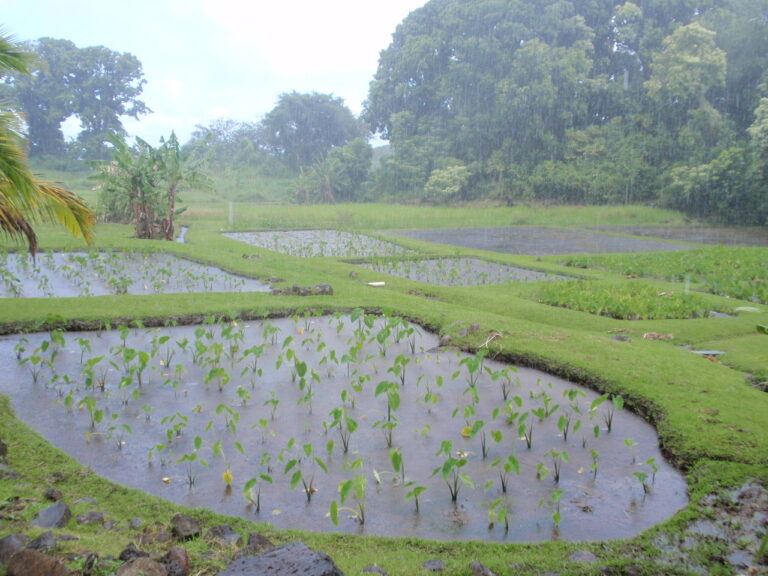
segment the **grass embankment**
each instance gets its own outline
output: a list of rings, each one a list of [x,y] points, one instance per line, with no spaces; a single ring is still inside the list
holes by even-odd
[[[537,303],[535,285],[513,285],[466,288],[434,287],[387,275],[385,288],[373,289],[366,284],[383,276],[336,259],[302,259],[283,256],[222,238],[217,231],[226,217],[218,203],[213,220],[199,220],[192,210],[188,244],[140,242],[130,239],[130,229],[118,226],[98,227],[98,248],[161,249],[257,278],[280,277],[288,284],[310,285],[322,282],[333,285],[334,296],[304,298],[263,294],[215,294],[91,297],[62,300],[29,299],[0,302],[0,316],[5,331],[108,321],[113,324],[138,318],[146,322],[213,314],[268,315],[304,309],[332,310],[362,307],[371,311],[384,310],[409,317],[439,332],[452,335],[458,345],[472,350],[485,342],[491,329],[503,335],[492,343],[492,350],[498,357],[549,370],[600,390],[623,395],[629,406],[656,424],[664,450],[672,461],[688,472],[693,503],[667,523],[628,541],[579,545],[555,542],[532,545],[434,542],[286,532],[258,527],[277,543],[298,539],[331,555],[345,573],[355,574],[368,564],[385,566],[389,574],[413,574],[426,559],[438,556],[448,563],[447,574],[469,574],[469,563],[476,559],[497,573],[508,573],[510,563],[521,573],[599,574],[603,565],[620,574],[630,563],[652,574],[659,571],[652,561],[659,533],[673,535],[699,514],[698,499],[721,487],[738,485],[751,476],[766,481],[768,470],[768,395],[749,385],[743,373],[680,349],[677,345],[748,338],[758,353],[761,345],[753,336],[756,319],[767,313],[764,306],[701,294],[713,306],[748,304],[762,311],[729,318],[685,320],[620,320]],[[148,522],[166,522],[180,507],[135,491],[117,487],[90,474],[13,419],[7,401],[0,403],[0,436],[10,444],[10,465],[22,475],[23,481],[0,479],[0,498],[8,522],[0,531],[0,536],[11,532],[45,505],[41,500],[42,486],[55,485],[73,501],[80,497],[94,498],[110,519],[125,523],[130,517],[141,516]],[[512,225],[516,208],[481,209],[477,212],[458,209],[364,206],[345,207],[254,207],[237,211],[237,228],[291,228],[342,227],[339,221],[353,221],[352,228],[386,229],[388,219],[396,220],[405,228]],[[72,524],[66,529],[82,539],[64,544],[64,552],[94,549],[115,554],[130,541],[130,532],[102,532]],[[625,282],[614,271],[563,267],[558,260],[494,255],[494,261],[586,277],[609,284]],[[203,539],[189,546],[200,573],[216,572],[228,555]],[[405,240],[401,243],[427,255],[488,254]],[[244,520],[218,517],[207,510],[193,512],[209,525],[226,523],[243,533],[258,529]],[[577,547],[591,549],[601,558],[597,565],[569,565],[567,555]],[[44,247],[73,250],[78,244],[55,232],[42,234]],[[576,211],[548,209],[544,215],[532,211],[528,223],[552,223]],[[681,287],[661,280],[643,280],[661,291]],[[643,340],[645,332],[675,336],[670,340]],[[582,220],[594,225],[598,212],[584,210]],[[627,342],[611,339],[618,329],[630,337]],[[479,331],[460,337],[472,323],[481,326]],[[747,354],[741,364],[760,364]],[[718,561],[710,558],[706,565],[717,571]],[[669,567],[668,573],[686,573],[682,568]],[[641,220],[631,223],[655,223],[656,219]]]

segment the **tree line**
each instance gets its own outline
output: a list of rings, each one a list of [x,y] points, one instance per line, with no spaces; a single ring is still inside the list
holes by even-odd
[[[379,200],[443,203],[489,198],[508,203],[531,201],[547,203],[656,203],[724,223],[765,224],[768,209],[768,0],[475,0],[431,0],[404,19],[381,55],[361,117],[356,119],[341,99],[329,94],[282,93],[274,109],[257,122],[221,120],[200,127],[180,150],[219,172],[235,166],[249,166],[263,175],[295,178],[293,201],[311,202]],[[149,110],[139,98],[144,81],[140,64],[129,56],[100,49],[76,49],[69,42],[43,39],[31,45],[43,63],[31,78],[6,77],[6,93],[15,97],[27,115],[31,157],[62,152],[60,127],[67,114],[80,117],[83,129],[70,153],[98,157],[111,149],[96,146],[110,133],[123,134],[119,116],[144,114]],[[116,103],[95,109],[87,95],[100,82],[98,70],[122,69],[122,75],[109,74]],[[385,153],[372,171],[371,134],[389,142]]]

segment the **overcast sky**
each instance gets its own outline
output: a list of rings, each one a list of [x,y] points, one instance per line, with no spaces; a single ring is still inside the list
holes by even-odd
[[[70,40],[80,47],[100,45],[118,52],[128,52],[140,59],[147,82],[141,99],[154,111],[137,122],[125,117],[124,124],[129,133],[154,143],[174,129],[183,143],[197,124],[207,125],[218,117],[255,122],[275,106],[279,94],[289,91],[331,93],[342,98],[354,113],[358,114],[377,66],[379,53],[389,45],[396,26],[412,11],[425,4],[424,0],[0,0],[0,24],[19,41],[50,37]]]

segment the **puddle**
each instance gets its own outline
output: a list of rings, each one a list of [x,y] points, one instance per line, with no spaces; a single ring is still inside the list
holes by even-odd
[[[365,235],[340,231],[322,230],[303,230],[299,231],[273,231],[224,233],[224,236],[238,241],[269,250],[298,257],[347,257],[396,256],[414,253],[403,247]]]
[[[70,297],[127,294],[141,295],[198,292],[270,292],[270,286],[253,279],[237,276],[213,267],[200,264],[168,254],[154,253],[114,253],[93,252],[89,253],[41,253],[34,262],[27,254],[0,254],[0,297]]]
[[[687,502],[685,480],[661,457],[654,428],[627,411],[616,411],[610,434],[605,429],[607,402],[589,413],[597,394],[535,370],[508,371],[509,411],[503,399],[504,365],[454,351],[436,349],[438,337],[410,326],[380,318],[320,317],[246,323],[64,334],[64,342],[45,333],[0,338],[0,364],[6,376],[0,383],[0,392],[10,396],[17,415],[54,444],[109,479],[183,504],[270,523],[278,527],[445,540],[536,541],[553,539],[588,540],[627,538],[671,516]],[[328,516],[331,501],[338,498],[338,485],[358,473],[367,479],[364,526],[342,511],[338,528]],[[449,457],[437,453],[450,441],[449,455],[475,487],[461,486],[455,505],[440,474],[432,475]],[[342,453],[342,439],[329,414],[342,407],[358,426],[349,437],[349,454]],[[243,499],[243,485],[260,474],[268,474],[274,482],[261,482],[260,514]],[[403,486],[386,443],[387,422],[393,423],[392,444],[402,452],[407,486]],[[507,421],[508,412],[528,413],[533,437],[530,450],[515,424]],[[521,474],[509,473],[507,495],[500,489],[500,469],[496,460],[516,456]],[[489,530],[488,514],[494,503],[508,507],[509,531],[499,521]],[[291,478],[300,469],[306,481],[314,475],[311,503]],[[479,420],[485,422],[487,457],[483,459],[481,434],[469,435],[468,422],[476,428]],[[552,497],[561,489],[559,530],[554,530]],[[416,485],[427,489],[419,496],[420,514],[405,496]],[[571,414],[570,432],[565,440],[557,420]],[[234,480],[231,492],[226,491],[222,476],[229,465]],[[552,414],[540,422],[530,411],[548,407]],[[327,465],[327,472],[303,451],[306,445]],[[559,484],[553,481],[555,458],[561,467]],[[636,474],[647,474],[648,495]],[[193,489],[187,485],[188,472],[197,477]],[[596,478],[589,469],[595,456],[598,463]],[[99,410],[103,418],[91,428],[91,421]],[[350,464],[359,458],[363,467],[350,470]],[[658,468],[653,483],[651,458]],[[394,418],[387,421],[388,405]]]
[[[473,258],[454,258],[450,259],[429,259],[413,261],[408,261],[373,263],[355,263],[360,266],[375,271],[435,285],[450,286],[469,286],[489,284],[500,284],[510,282],[530,282],[560,280],[574,280],[569,277],[509,266]]]
[[[584,230],[561,229],[544,227],[520,226],[519,227],[392,231],[387,233],[410,237],[430,242],[512,254],[539,255],[613,253],[688,250],[690,246],[661,241],[629,238]]]
[[[180,229],[179,234],[175,240],[176,242],[181,243],[185,243],[186,241],[186,234],[188,231],[188,226],[181,226]]]

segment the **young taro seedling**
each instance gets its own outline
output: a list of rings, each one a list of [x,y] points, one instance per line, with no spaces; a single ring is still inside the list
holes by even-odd
[[[330,516],[334,524],[338,526],[338,515],[340,511],[347,511],[351,513],[353,518],[358,521],[361,525],[365,524],[365,514],[366,510],[365,503],[366,495],[367,477],[364,472],[359,472],[354,474],[353,478],[340,483],[339,487],[340,505],[334,499],[330,505]],[[358,458],[351,463],[348,468],[350,470],[362,470],[363,462],[363,458]],[[355,498],[356,508],[346,507],[344,505],[351,494]]]
[[[440,475],[448,487],[451,497],[451,502],[456,503],[461,486],[463,485],[469,488],[474,488],[474,484],[468,474],[462,472],[461,470],[467,463],[466,456],[462,453],[458,453],[454,458],[452,443],[444,440],[435,456],[444,456],[443,464],[434,469],[432,476]]]
[[[264,482],[272,484],[273,480],[272,476],[267,473],[261,472],[247,481],[243,487],[243,495],[247,502],[255,507],[255,512],[259,514],[261,506],[261,484]],[[269,452],[263,452],[260,462],[260,468],[270,470],[269,466],[271,458]]]

